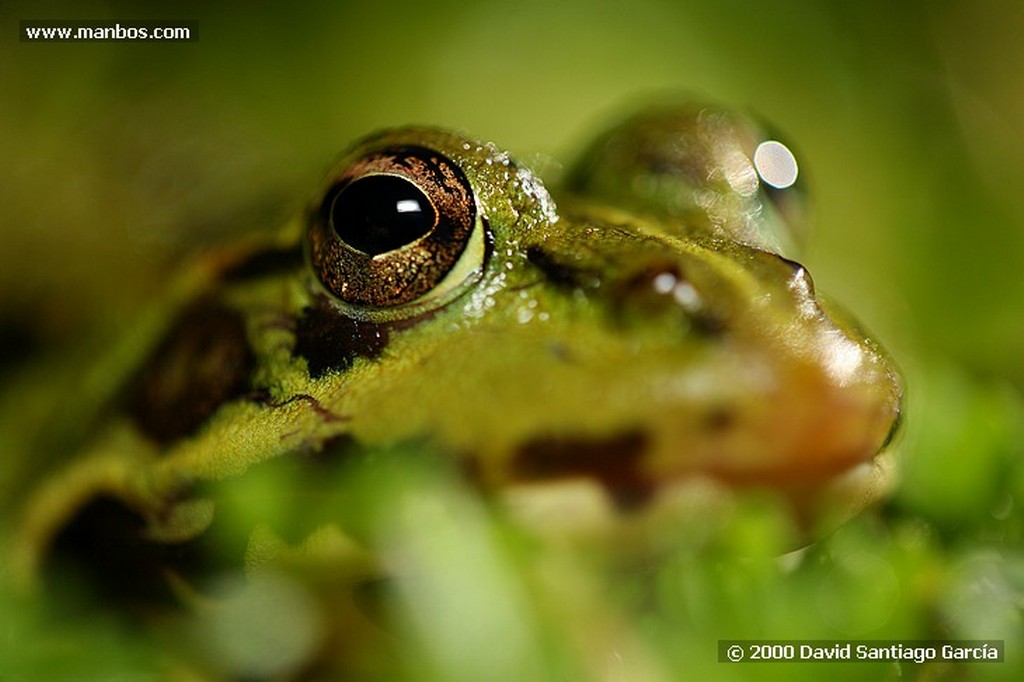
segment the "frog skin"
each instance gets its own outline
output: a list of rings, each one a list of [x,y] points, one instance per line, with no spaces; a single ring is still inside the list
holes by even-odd
[[[14,572],[31,584],[54,545],[100,499],[140,519],[146,542],[174,547],[195,541],[217,521],[218,506],[201,492],[206,485],[225,485],[273,461],[334,452],[372,452],[414,442],[452,463],[469,487],[539,527],[586,527],[609,536],[670,518],[662,512],[697,490],[771,489],[782,495],[800,519],[813,521],[826,507],[850,515],[883,494],[891,471],[886,448],[899,420],[902,390],[898,374],[882,348],[840,310],[816,294],[809,272],[793,258],[801,203],[798,188],[776,189],[766,186],[751,158],[765,135],[748,118],[714,106],[686,102],[645,109],[599,138],[550,192],[538,176],[496,147],[436,128],[410,127],[379,132],[355,144],[330,173],[306,212],[274,237],[228,246],[204,257],[180,277],[110,362],[106,395],[95,396],[89,427],[75,432],[81,444],[45,461],[20,515],[12,550]]]

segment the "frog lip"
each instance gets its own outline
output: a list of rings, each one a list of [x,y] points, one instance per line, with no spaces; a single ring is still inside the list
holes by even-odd
[[[599,480],[583,476],[518,483],[502,491],[501,500],[514,517],[538,534],[577,541],[592,542],[618,548],[620,543],[632,543],[653,550],[689,532],[703,533],[702,528],[715,528],[736,509],[737,491],[745,489],[705,472],[694,473],[665,480],[643,497],[643,505],[622,505],[621,491],[611,490]],[[838,526],[887,494],[894,479],[893,457],[888,453],[881,453],[872,459],[860,462],[827,478],[802,485],[789,484],[786,488],[771,487],[787,505],[795,523],[794,548]]]
[[[769,468],[744,470],[710,467],[706,469],[705,473],[731,485],[742,486],[762,486],[782,489],[824,484],[831,480],[837,479],[862,466],[867,466],[886,457],[887,451],[871,451],[868,455],[861,451],[853,451],[848,454],[815,461],[804,461],[799,457]]]
[[[639,430],[627,430],[602,439],[578,437],[550,438],[531,442],[520,451],[520,468],[505,493],[520,505],[557,508],[564,505],[567,510],[578,504],[586,508],[581,514],[594,514],[595,495],[608,507],[602,514],[616,514],[623,517],[656,514],[666,495],[676,495],[678,490],[699,482],[709,483],[724,490],[765,489],[776,491],[791,501],[798,517],[814,516],[808,509],[825,505],[849,511],[844,516],[852,516],[885,493],[892,479],[892,455],[867,443],[840,456],[796,456],[771,466],[743,468],[716,466],[680,466],[653,474],[646,465],[658,440]],[[569,496],[562,502],[556,501],[561,492]],[[892,438],[890,429],[885,442]]]

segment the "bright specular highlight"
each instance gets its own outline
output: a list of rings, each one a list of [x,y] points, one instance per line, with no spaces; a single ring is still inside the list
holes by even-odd
[[[777,141],[769,140],[762,143],[756,148],[753,159],[754,165],[761,180],[772,187],[783,189],[790,187],[795,183],[798,175],[798,166],[794,155],[785,145]]]

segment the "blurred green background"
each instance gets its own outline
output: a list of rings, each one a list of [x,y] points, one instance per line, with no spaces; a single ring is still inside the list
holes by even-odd
[[[988,629],[1019,637],[1024,605],[1022,415],[1020,392],[1024,385],[1024,197],[1019,188],[1024,145],[1024,8],[1012,0],[875,2],[745,1],[394,2],[380,1],[213,7],[211,3],[0,3],[0,314],[9,351],[28,327],[34,340],[60,345],[96,326],[124,324],[188,251],[244,231],[274,228],[301,206],[334,156],[356,137],[381,126],[426,122],[466,130],[545,167],[568,156],[625,103],[661,90],[686,91],[762,113],[796,144],[814,204],[814,231],[805,260],[819,287],[847,305],[891,350],[907,376],[909,404],[903,440],[903,481],[895,499],[877,515],[885,530],[855,528],[837,543],[889,542],[876,550],[900,571],[932,573],[938,592],[971,583],[973,566],[1000,589],[982,594],[975,606],[950,606],[935,594],[915,593],[905,612],[951,609],[981,634],[995,605],[1010,610]],[[199,21],[199,41],[186,43],[28,43],[17,40],[20,19],[178,19]],[[849,597],[873,574],[847,566]]]

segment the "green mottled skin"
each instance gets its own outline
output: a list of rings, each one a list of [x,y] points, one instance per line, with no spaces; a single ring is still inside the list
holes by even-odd
[[[177,310],[199,295],[212,295],[243,314],[256,365],[250,384],[265,398],[229,400],[194,434],[162,446],[141,434],[127,415],[109,414],[80,443],[46,462],[47,473],[27,496],[14,547],[16,571],[30,581],[55,534],[88,501],[101,494],[117,499],[145,519],[153,542],[179,542],[202,535],[218,511],[211,501],[190,496],[198,483],[233,480],[267,461],[317,451],[325,443],[346,434],[367,451],[413,440],[454,458],[475,484],[499,500],[542,488],[556,490],[562,479],[535,481],[518,470],[516,457],[525,444],[548,438],[597,443],[626,433],[641,434],[645,450],[627,466],[629,478],[642,481],[654,501],[673,487],[704,480],[722,489],[760,485],[782,491],[805,518],[834,498],[848,514],[882,492],[887,468],[878,457],[899,414],[901,388],[893,367],[873,340],[815,296],[806,270],[771,251],[798,240],[761,193],[740,196],[724,183],[715,150],[745,149],[753,128],[730,114],[685,105],[625,124],[618,146],[661,145],[667,128],[677,139],[694,140],[690,177],[667,175],[655,183],[635,159],[598,145],[566,183],[571,188],[550,193],[536,176],[495,147],[439,130],[410,128],[383,132],[358,144],[339,166],[380,145],[413,144],[434,149],[455,162],[468,177],[493,242],[487,262],[439,303],[408,306],[422,317],[392,329],[379,358],[356,358],[350,368],[311,379],[304,357],[293,357],[294,321],[323,292],[307,268],[222,285],[218,273],[268,244],[248,243],[213,254],[182,275],[165,301],[107,364],[126,382],[158,342]],[[685,272],[688,304],[655,289],[644,273]],[[575,282],[554,283],[527,255],[537,248],[581,277]],[[273,245],[288,245],[302,239],[305,217],[288,226]],[[99,393],[114,396],[119,382],[108,380]],[[412,313],[389,311],[384,317],[400,320]],[[621,516],[644,517],[644,507]],[[586,468],[571,478],[587,481]]]

